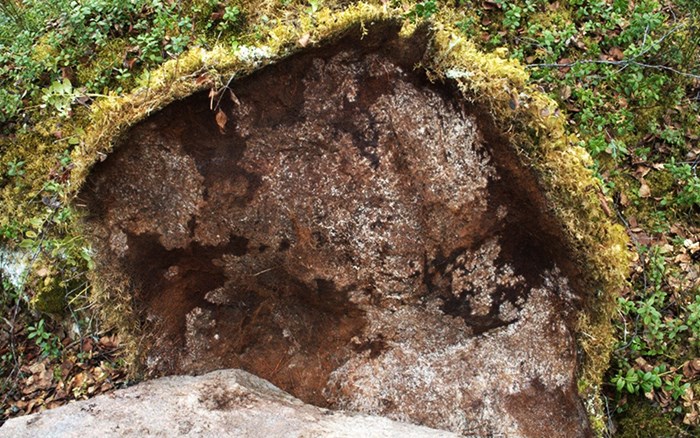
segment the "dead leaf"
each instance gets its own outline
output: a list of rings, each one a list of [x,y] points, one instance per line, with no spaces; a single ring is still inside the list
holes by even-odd
[[[661,389],[661,390],[657,392],[657,400],[661,407],[665,407],[669,405],[670,404],[672,400],[672,396],[670,392],[664,389]]]
[[[570,86],[567,85],[559,89],[559,94],[560,98],[564,101],[568,100],[570,98],[572,94],[572,90]]]
[[[581,41],[574,37],[572,39],[573,44],[579,49],[585,51],[589,50],[588,49],[586,44],[584,43],[586,42]]]
[[[687,254],[683,253],[685,254],[680,254],[675,257],[674,259],[674,263],[680,264],[684,263],[689,265],[692,261],[691,257]]]
[[[85,338],[82,343],[81,348],[82,352],[90,352],[93,350],[94,344],[93,340],[90,338]]]
[[[597,196],[598,196],[601,207],[606,215],[609,217],[612,217],[612,213],[608,205],[608,203],[606,198],[603,193],[599,192],[597,192]]]
[[[305,33],[300,39],[299,37],[298,44],[302,47],[306,47],[310,41],[311,36],[309,33]]]
[[[210,78],[208,74],[202,74],[195,79],[195,84],[200,85],[205,83],[210,80]]]
[[[241,105],[240,101],[231,89],[228,89],[230,97],[233,103],[239,106]]]
[[[219,109],[216,114],[215,119],[217,124],[219,128],[222,133],[225,131],[225,127],[227,123],[228,119],[228,118],[224,112],[220,109]]]
[[[571,70],[570,65],[572,64],[572,60],[569,58],[563,58],[558,61],[558,64],[560,64],[559,70],[564,73],[565,73]]]
[[[71,386],[76,387],[81,387],[86,380],[86,373],[83,372],[78,374],[74,376],[71,382]]]
[[[102,348],[107,349],[114,349],[118,347],[119,343],[119,339],[117,335],[113,335],[111,336],[104,336],[100,338],[99,343]]]
[[[672,224],[669,229],[670,233],[675,235],[683,237],[684,235],[683,231],[680,225],[678,224]]]
[[[615,60],[619,61],[623,59],[624,59],[624,54],[621,49],[617,47],[614,47],[610,49],[609,53],[611,57]]]
[[[683,366],[683,374],[687,379],[691,379],[700,374],[700,358],[696,358],[687,362]]]
[[[50,272],[47,268],[43,267],[36,271],[36,275],[39,277],[45,277],[50,274],[48,273]]]
[[[640,165],[635,170],[635,174],[638,178],[642,178],[646,176],[650,171],[651,170],[650,168],[646,166]]]
[[[127,59],[129,58],[125,59],[123,63],[124,67],[128,69],[128,70],[132,70],[137,60],[137,58],[135,58]]]
[[[638,193],[641,198],[649,198],[651,195],[651,191],[649,185],[645,182],[643,178],[640,178],[640,181],[641,185]]]
[[[620,205],[624,206],[622,207],[627,207],[629,204],[629,200],[628,196],[624,193],[621,192],[620,195]]]
[[[659,247],[659,253],[664,254],[668,254],[672,253],[674,249],[673,245],[669,244],[670,243],[665,243]]]
[[[45,390],[50,388],[53,383],[53,372],[45,366],[47,362],[46,360],[42,362],[34,363],[25,369],[32,374],[26,379],[22,388],[22,393],[26,395],[33,393],[39,390]]]

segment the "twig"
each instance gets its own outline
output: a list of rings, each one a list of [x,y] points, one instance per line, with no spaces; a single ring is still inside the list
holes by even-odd
[[[682,76],[694,79],[700,79],[700,75],[691,73],[683,72],[674,68],[663,65],[659,65],[649,64],[632,60],[633,59],[627,60],[614,61],[606,60],[592,60],[589,59],[585,60],[580,60],[569,63],[543,63],[529,64],[524,67],[529,68],[534,68],[538,67],[545,68],[570,68],[578,65],[591,64],[600,64],[621,66],[626,67],[630,65],[634,65],[642,67],[668,71]]]
[[[674,27],[668,31],[657,40],[650,44],[639,53],[629,59],[617,60],[599,60],[587,59],[566,63],[539,63],[527,64],[525,68],[571,68],[578,65],[593,64],[599,64],[621,66],[621,70],[631,65],[635,65],[641,67],[667,71],[678,75],[695,79],[700,79],[700,75],[681,71],[669,66],[654,64],[650,64],[636,60],[647,54],[654,47],[661,44],[665,39],[674,34],[686,26],[681,24]],[[642,47],[646,46],[647,35],[649,29],[647,25],[643,38]]]

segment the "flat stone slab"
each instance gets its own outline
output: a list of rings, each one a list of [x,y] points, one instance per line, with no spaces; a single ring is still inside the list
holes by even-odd
[[[145,382],[129,388],[39,413],[11,419],[0,428],[0,437],[108,437],[112,436],[127,437],[161,436],[274,437],[455,437],[453,433],[399,422],[380,417],[339,411],[332,411],[305,404],[266,381],[242,370],[219,370],[200,376],[173,376]]]

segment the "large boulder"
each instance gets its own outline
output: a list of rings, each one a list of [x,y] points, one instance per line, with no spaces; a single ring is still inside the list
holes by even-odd
[[[154,374],[186,374],[238,367],[266,379],[304,401],[322,407],[353,410],[467,434],[585,436],[590,428],[576,388],[577,355],[573,330],[586,293],[560,224],[553,216],[534,173],[523,164],[486,109],[462,99],[450,83],[430,83],[424,71],[414,69],[428,50],[425,33],[402,39],[391,22],[363,39],[354,34],[321,48],[309,50],[230,83],[220,100],[203,91],[168,106],[127,131],[112,154],[93,168],[81,196],[88,210],[87,222],[104,278],[122,278],[151,334],[145,365]]]
[[[0,428],[0,437],[14,438],[31,437],[71,437],[82,438],[91,436],[110,437],[179,436],[244,437],[436,437],[456,436],[451,433],[393,421],[385,418],[324,409],[305,404],[262,379],[241,370],[220,370],[196,377],[188,376],[167,377],[146,382],[129,388],[28,416],[11,419]]]

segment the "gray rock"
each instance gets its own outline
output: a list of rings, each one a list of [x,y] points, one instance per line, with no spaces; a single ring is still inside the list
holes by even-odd
[[[394,421],[385,418],[339,411],[332,411],[307,405],[264,380],[241,370],[220,370],[196,377],[188,376],[168,377],[145,382],[129,388],[39,413],[9,420],[0,430],[0,437],[78,437],[101,436],[137,437],[150,436],[287,437],[441,437],[457,436],[452,433]]]

